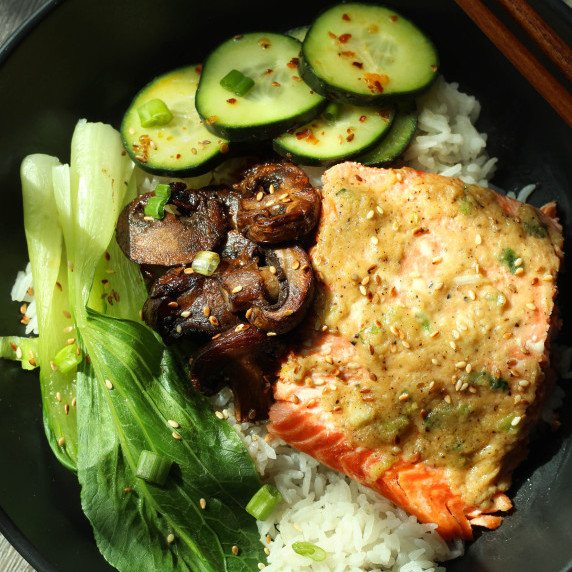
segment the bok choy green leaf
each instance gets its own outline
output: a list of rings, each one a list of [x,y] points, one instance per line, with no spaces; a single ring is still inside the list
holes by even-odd
[[[113,566],[124,571],[187,570],[195,572],[248,571],[265,558],[254,519],[243,508],[261,484],[253,462],[234,429],[214,415],[209,401],[185,386],[189,375],[157,335],[137,319],[146,294],[138,268],[124,258],[114,243],[114,229],[119,212],[133,190],[130,161],[126,160],[118,133],[109,126],[79,122],[73,137],[70,167],[54,167],[54,194],[64,239],[70,310],[78,342],[85,357],[77,370],[78,466],[82,505],[102,554]],[[144,449],[174,461],[164,486],[159,487],[136,477],[138,458]]]

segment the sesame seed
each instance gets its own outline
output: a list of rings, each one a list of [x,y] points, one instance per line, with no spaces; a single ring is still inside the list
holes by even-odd
[[[372,236],[371,238],[371,242],[376,245],[379,243],[379,240],[377,236]]]
[[[224,419],[224,415],[219,411],[215,411],[215,416],[220,419]]]
[[[193,274],[194,272],[193,268],[189,267],[187,268],[185,268],[183,272],[185,273],[183,274]]]
[[[459,380],[456,382],[455,389],[456,391],[460,391],[461,387],[463,383],[461,380]]]
[[[457,330],[453,329],[451,333],[453,338],[458,340],[460,338],[460,334]]]
[[[73,398],[71,403],[72,407],[75,407],[77,403],[77,401],[75,397]]]
[[[190,310],[186,310],[180,313],[181,317],[186,318],[190,316],[191,315],[191,311]]]
[[[432,259],[432,264],[437,264],[443,261],[443,260],[442,256],[437,256]]]
[[[167,537],[166,539],[168,544],[172,544],[174,542],[175,538],[174,534],[170,533]]]
[[[530,383],[529,381],[525,379],[522,379],[518,381],[520,387],[526,387],[530,385]]]
[[[397,174],[396,172],[396,179],[400,182],[401,182],[403,177],[402,178],[402,174],[398,172]]]
[[[398,446],[393,446],[392,448],[392,452],[397,454],[398,453],[399,453],[403,450]]]
[[[514,334],[511,332],[506,332],[503,334],[503,338],[508,339],[512,338]]]
[[[362,284],[361,286],[360,284],[359,289],[362,295],[366,296],[367,294],[367,290]]]
[[[174,420],[171,419],[167,421],[170,426],[174,428],[179,428],[180,426],[178,422]]]
[[[469,298],[474,301],[475,299],[476,301],[476,295],[474,291],[473,290],[469,290],[468,293]]]
[[[521,419],[521,417],[519,416],[517,416],[513,418],[511,422],[511,426],[516,426],[520,423]]]
[[[63,446],[65,441],[65,436],[64,438],[63,436],[58,439],[58,446],[62,447]]]
[[[234,555],[238,555],[239,551],[238,546],[234,545],[233,545],[231,549],[231,550]]]
[[[524,272],[524,268],[520,267],[517,267],[514,273],[516,275],[522,275]]]
[[[263,570],[266,567],[264,563],[260,562],[262,563],[258,563],[258,568],[259,570]]]
[[[110,390],[112,390],[114,387],[112,383],[109,379],[106,379],[105,381],[106,387]]]
[[[476,394],[477,393],[477,389],[473,386],[471,386],[468,388],[470,393]]]
[[[275,332],[269,331],[268,333],[267,331],[267,336],[270,337],[275,336],[278,334]]]
[[[482,238],[480,234],[477,234],[475,237],[475,243],[476,245],[480,245],[482,242]]]
[[[66,403],[64,407],[65,416],[66,415],[68,415],[69,411],[69,404]]]
[[[264,193],[261,191],[257,193],[256,198],[257,201],[261,201],[264,196]]]
[[[268,191],[270,194],[274,194],[275,190],[275,188],[273,184],[270,184],[268,190]]]
[[[277,271],[276,267],[272,265],[268,267],[269,270],[271,274],[275,275]]]
[[[207,306],[206,305],[203,309],[203,313],[205,317],[209,317],[210,315],[210,308]]]
[[[523,259],[519,257],[514,262],[514,266],[517,267],[522,266],[523,262]]]
[[[437,291],[442,289],[444,285],[443,282],[438,282],[437,284],[436,282],[434,289]]]
[[[206,500],[203,498],[202,497],[199,501],[200,508],[204,510],[206,507]]]
[[[210,315],[208,319],[211,324],[216,327],[219,326],[219,321],[214,315]]]
[[[472,366],[471,364],[467,364],[467,366],[465,368],[465,372],[468,374],[470,374],[472,370]]]
[[[429,390],[432,390],[435,385],[435,381],[431,381],[428,386]]]
[[[232,289],[231,293],[234,294],[239,293],[244,288],[240,285],[239,285]]]
[[[440,333],[440,331],[438,330],[435,331],[430,334],[430,337],[434,338],[437,337]]]
[[[401,401],[405,401],[410,398],[408,393],[403,393],[397,398]]]
[[[297,260],[292,263],[292,269],[296,270],[297,269],[300,267],[300,262]]]
[[[264,551],[266,555],[269,555],[270,553],[270,549],[269,551],[268,547],[264,547]]]
[[[172,437],[177,440],[182,440],[182,438],[180,434],[175,431],[172,432]]]
[[[458,369],[464,369],[466,366],[467,365],[465,361],[460,361],[456,363],[455,366]]]
[[[438,360],[434,358],[432,358],[431,361],[434,365],[438,366],[439,364]]]
[[[384,214],[384,210],[379,206],[376,206],[376,209],[379,214],[382,215]]]
[[[450,396],[448,395],[447,394],[444,398],[445,402],[447,402],[449,405],[451,402],[452,401]]]
[[[61,402],[62,401],[62,397],[60,392],[57,392],[56,394],[56,398],[58,402]]]
[[[470,385],[466,382],[465,381],[461,387],[460,391],[465,391],[469,386]]]
[[[545,274],[542,278],[543,281],[548,282],[552,282],[554,278],[553,277],[553,276],[549,274]]]
[[[517,405],[522,400],[522,396],[520,395],[516,395],[514,398],[514,404]]]
[[[246,311],[245,316],[248,320],[252,314],[253,310],[252,306],[251,308],[250,308]]]
[[[458,349],[457,348],[457,347],[454,341],[450,341],[449,344],[450,347],[454,350]]]
[[[181,332],[182,334],[182,327],[179,323],[176,327],[176,332],[180,334]]]
[[[536,310],[536,307],[534,303],[527,303],[526,306],[526,308],[533,311]]]
[[[403,340],[402,339],[402,344],[405,348],[410,349],[411,346],[410,345],[407,341]]]

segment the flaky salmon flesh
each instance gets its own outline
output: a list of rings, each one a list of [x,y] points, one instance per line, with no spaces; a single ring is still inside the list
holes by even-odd
[[[410,169],[378,169],[347,162],[329,169],[324,176],[322,215],[311,257],[319,286],[310,317],[299,336],[300,342],[284,360],[274,392],[275,401],[270,411],[270,432],[329,466],[374,489],[424,522],[434,522],[443,538],[471,538],[473,525],[496,528],[503,518],[494,513],[512,508],[506,492],[511,483],[511,473],[525,456],[528,438],[554,377],[549,364],[550,342],[560,324],[555,309],[556,281],[563,254],[562,228],[551,215],[555,206],[541,210],[458,179],[423,173]]]

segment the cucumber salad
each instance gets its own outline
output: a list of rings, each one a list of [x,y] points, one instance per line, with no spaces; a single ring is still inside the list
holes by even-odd
[[[9,337],[0,339],[0,356],[21,361],[24,368],[40,368],[44,425],[50,446],[60,462],[76,474],[82,487],[82,507],[93,528],[98,547],[109,564],[122,571],[253,571],[266,566],[268,549],[260,540],[256,520],[265,520],[282,499],[275,489],[262,484],[254,462],[233,427],[214,413],[209,399],[190,388],[188,358],[143,323],[141,309],[148,293],[141,267],[126,258],[114,237],[121,211],[143,191],[136,187],[141,171],[173,180],[207,174],[230,158],[275,156],[301,166],[326,166],[348,159],[372,166],[390,165],[404,154],[416,131],[418,116],[416,99],[429,89],[439,74],[439,58],[433,43],[407,18],[384,6],[350,3],[332,6],[310,24],[282,34],[269,31],[239,34],[221,43],[202,61],[165,73],[142,88],[126,111],[118,133],[112,126],[79,121],[73,136],[69,165],[46,155],[27,156],[21,168],[26,228],[39,327],[39,338]],[[171,191],[166,184],[154,187],[144,219],[157,220],[165,216]],[[294,543],[292,550],[316,562],[328,557],[323,549],[310,543]],[[219,264],[212,252],[198,262]]]

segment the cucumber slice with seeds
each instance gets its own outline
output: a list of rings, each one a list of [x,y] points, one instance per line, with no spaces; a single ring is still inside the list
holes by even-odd
[[[195,176],[206,172],[224,160],[229,149],[228,141],[220,137],[216,137],[206,129],[195,108],[195,97],[200,75],[200,66],[195,65],[172,71],[157,78],[144,87],[136,96],[124,116],[121,127],[121,133],[125,147],[130,156],[143,170],[157,175],[181,177]],[[142,125],[140,110],[154,100],[161,100],[173,117],[168,121],[146,127]]]
[[[305,122],[316,116],[326,104],[325,100],[300,79],[297,65],[301,44],[294,38],[280,34],[264,32],[237,36],[223,43],[211,53],[204,64],[196,99],[196,108],[210,131],[232,141],[252,141],[272,138],[294,125]],[[254,86],[242,96],[233,95],[220,85],[220,80],[233,70],[237,70],[254,81]]]
[[[367,151],[377,144],[389,130],[394,116],[394,108],[391,106],[379,108],[340,104],[333,121],[326,118],[326,110],[318,117],[302,126],[282,134],[273,140],[274,151],[296,163],[306,165],[319,165],[328,166],[340,160],[349,158]]]
[[[432,42],[415,25],[392,9],[380,6],[357,3],[334,5],[314,21],[303,42],[300,72],[304,80],[315,90],[325,96],[343,102],[363,105],[379,103],[390,98],[412,97],[427,89],[437,76],[439,62],[437,52]]]
[[[391,162],[400,156],[405,150],[414,136],[417,126],[417,119],[418,115],[415,101],[399,103],[394,119],[386,136],[373,149],[366,153],[355,157],[354,160],[368,166],[382,166]]]

